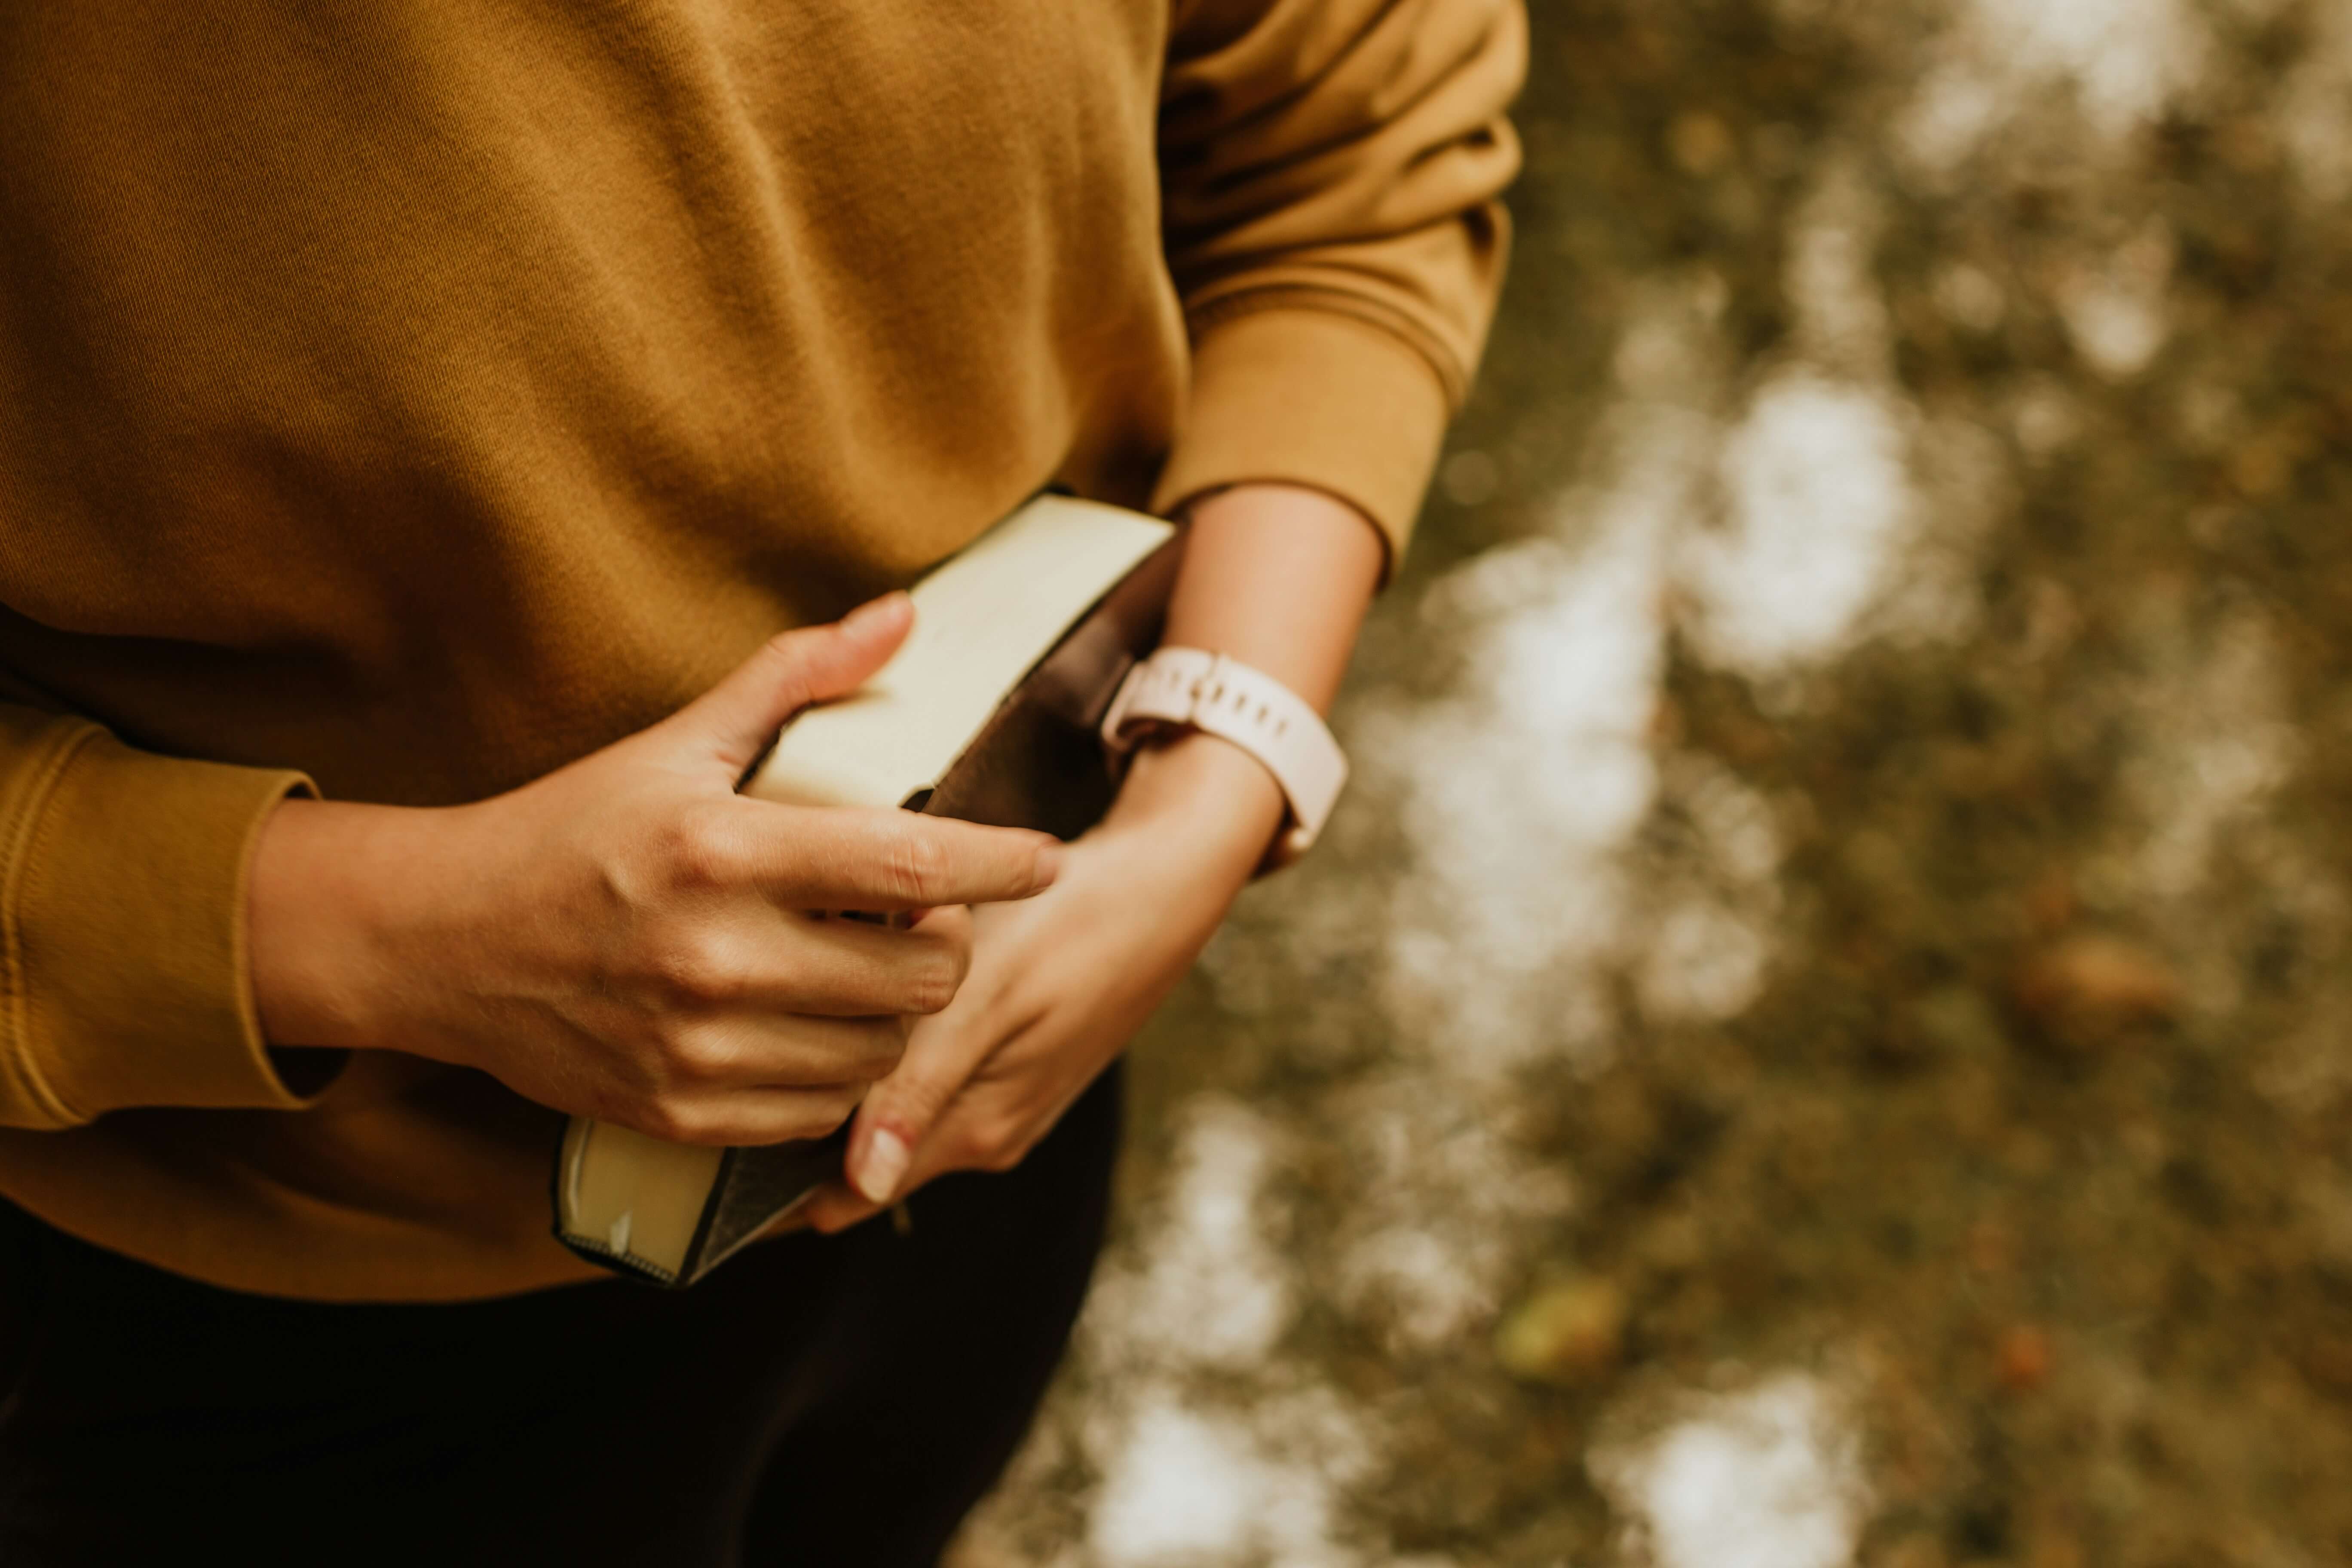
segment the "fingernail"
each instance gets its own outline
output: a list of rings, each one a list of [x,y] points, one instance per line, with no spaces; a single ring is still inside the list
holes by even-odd
[[[1057,878],[1062,860],[1063,851],[1060,843],[1049,840],[1038,847],[1033,867],[1033,890],[1042,890],[1051,886]]]
[[[878,1128],[871,1134],[863,1158],[854,1174],[855,1185],[867,1201],[877,1204],[888,1202],[909,1166],[910,1152],[906,1142],[891,1131]]]
[[[844,631],[858,632],[867,629],[874,623],[896,612],[898,605],[909,598],[904,591],[894,591],[860,605],[847,616],[842,623]]]

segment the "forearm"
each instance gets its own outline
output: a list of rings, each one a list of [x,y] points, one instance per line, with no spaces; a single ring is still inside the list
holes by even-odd
[[[1192,507],[1184,558],[1163,641],[1223,653],[1281,680],[1319,710],[1328,710],[1339,686],[1359,627],[1385,566],[1385,543],[1370,521],[1353,508],[1320,491],[1296,486],[1252,483],[1218,492]],[[1195,734],[1139,755],[1112,821],[1184,821],[1186,831],[1204,835],[1202,848],[1232,861],[1244,877],[1280,824],[1284,802],[1270,775],[1255,760],[1220,740]]]
[[[1320,491],[1291,485],[1253,484],[1224,490],[1196,503],[1164,641],[1224,653],[1282,681],[1319,710],[1328,710],[1339,684],[1359,628],[1385,566],[1385,545],[1380,534],[1357,510]]]

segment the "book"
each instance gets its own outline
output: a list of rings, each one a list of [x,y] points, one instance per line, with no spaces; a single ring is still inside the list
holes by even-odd
[[[811,806],[890,806],[1074,837],[1102,818],[1116,787],[1097,729],[1125,673],[1157,646],[1181,548],[1172,524],[1114,507],[1049,494],[1034,500],[929,574],[911,589],[917,619],[906,643],[858,691],[795,714],[740,787],[753,797]],[[554,1170],[555,1236],[578,1255],[625,1275],[673,1289],[690,1285],[773,1226],[843,1170],[846,1128],[826,1139],[730,1149],[670,1143],[609,1122],[573,1117],[562,1136]]]

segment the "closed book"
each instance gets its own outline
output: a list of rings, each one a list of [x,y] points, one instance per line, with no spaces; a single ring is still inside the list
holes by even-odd
[[[1116,789],[1097,728],[1125,673],[1158,644],[1181,547],[1171,523],[1120,509],[1049,494],[1034,500],[915,584],[915,628],[889,663],[856,692],[796,714],[741,787],[753,797],[802,805],[902,807],[991,825],[1035,828],[1074,838],[1102,817]],[[842,1171],[845,1135],[761,1147],[722,1148],[673,1144],[603,1121],[573,1117],[560,1145],[554,1175],[555,1235],[576,1254],[635,1278],[674,1288],[691,1284],[778,1222]]]

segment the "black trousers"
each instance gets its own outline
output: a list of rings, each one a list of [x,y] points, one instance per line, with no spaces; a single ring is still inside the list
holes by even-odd
[[[442,1305],[331,1305],[215,1289],[90,1247],[0,1203],[0,1564],[18,1568],[215,1560],[266,1563],[692,1568],[726,1564],[929,1564],[1018,1445],[1065,1344],[1102,1237],[1120,1115],[1116,1072],[1096,1085],[1020,1168],[1005,1176],[950,1176],[915,1196],[909,1235],[879,1219],[837,1237],[796,1236],[752,1248],[686,1293],[606,1281],[495,1300]]]

